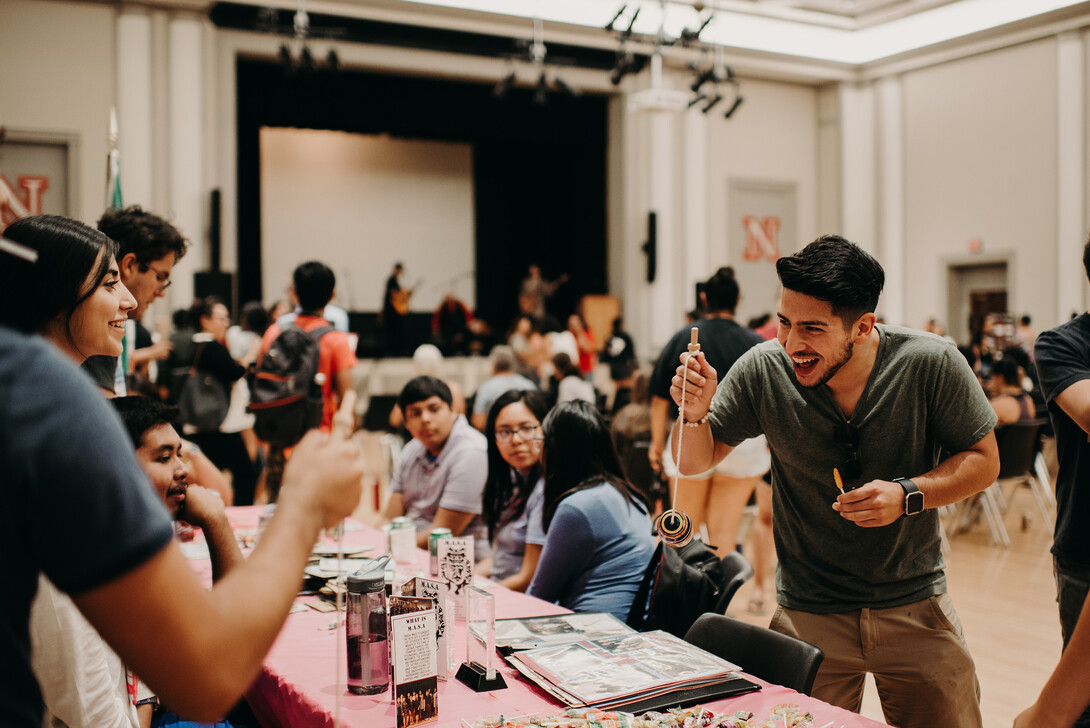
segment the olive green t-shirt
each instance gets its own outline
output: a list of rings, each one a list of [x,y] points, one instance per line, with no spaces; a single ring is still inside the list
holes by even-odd
[[[838,492],[831,473],[849,457],[845,437],[834,437],[837,425],[851,424],[857,432],[861,476],[845,483],[845,489],[879,479],[920,476],[938,465],[941,449],[953,454],[975,445],[993,429],[997,419],[972,371],[954,345],[936,336],[899,327],[879,325],[880,343],[874,368],[849,423],[825,385],[807,388],[797,383],[790,358],[776,340],[758,345],[745,354],[720,380],[709,419],[715,438],[731,446],[762,433],[766,435],[772,458],[774,536],[779,560],[777,575],[778,603],[785,607],[816,613],[840,613],[865,607],[882,608],[905,605],[946,591],[938,512],[932,509],[879,528],[861,528],[831,509]]]

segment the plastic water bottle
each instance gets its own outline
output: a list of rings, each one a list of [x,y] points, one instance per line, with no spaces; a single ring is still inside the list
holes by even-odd
[[[348,672],[347,687],[352,694],[369,695],[383,692],[389,686],[390,672],[387,626],[387,605],[385,587],[385,567],[390,557],[385,555],[360,568],[357,572],[347,576],[346,628]]]

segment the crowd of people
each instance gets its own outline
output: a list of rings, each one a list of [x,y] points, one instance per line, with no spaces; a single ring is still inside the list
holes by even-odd
[[[1088,590],[1086,547],[1076,528],[1086,505],[1076,486],[1087,465],[1087,314],[1041,336],[1034,351],[985,331],[979,348],[961,351],[942,336],[878,322],[875,312],[886,274],[875,258],[840,236],[824,236],[775,264],[783,289],[776,317],[743,326],[734,319],[741,289],[732,269],[722,267],[702,285],[700,315],[667,342],[651,367],[642,367],[620,318],[600,343],[577,312],[563,331],[543,332],[540,317],[555,287],[533,270],[508,340],[489,355],[493,375],[468,395],[442,377],[439,350],[419,352],[418,373],[398,394],[397,418],[409,438],[394,465],[382,518],[412,517],[421,548],[434,527],[474,537],[477,572],[565,608],[627,616],[655,549],[654,516],[670,505],[688,513],[706,541],[733,551],[746,505],[757,505],[752,552],[759,585],[750,609],[763,613],[768,563],[779,557],[771,628],[819,646],[826,655],[811,694],[827,702],[858,711],[866,673],[875,676],[887,721],[899,726],[930,726],[937,715],[959,726],[981,725],[976,669],[945,586],[938,508],[972,497],[991,484],[1000,469],[994,427],[1052,415],[1060,458],[1055,556],[1066,654],[1036,705],[1018,718],[1017,726],[1068,724],[1090,701],[1090,690],[1063,690],[1090,670],[1090,627],[1075,627]],[[1,537],[18,564],[17,586],[4,597],[7,624],[0,649],[13,669],[0,698],[5,724],[42,725],[41,711],[64,725],[141,725],[150,711],[161,726],[176,712],[207,719],[227,715],[254,674],[285,616],[317,531],[353,512],[361,491],[358,449],[333,432],[335,414],[352,410],[355,401],[347,316],[331,305],[337,280],[328,265],[312,260],[295,268],[286,311],[247,303],[236,327],[223,300],[199,299],[157,342],[134,326],[165,291],[187,241],[169,223],[136,207],[104,214],[98,229],[55,215],[26,218],[8,225],[0,275],[0,344],[0,459],[13,499]],[[275,354],[293,331],[314,340],[320,398],[317,428],[288,450],[261,442],[245,407],[255,364]],[[251,558],[243,560],[226,520],[224,504],[253,502],[255,496],[279,500],[276,516]],[[227,397],[215,428],[196,427],[172,404],[193,377],[213,379]],[[214,586],[207,592],[186,567],[173,537],[172,519],[203,530],[212,556]],[[608,366],[615,390],[607,396],[592,383],[599,362]],[[396,268],[385,293],[402,292]],[[277,476],[262,496],[262,472]],[[700,349],[688,348],[695,326]]]

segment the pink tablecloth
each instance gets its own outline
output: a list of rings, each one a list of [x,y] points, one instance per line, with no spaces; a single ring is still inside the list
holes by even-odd
[[[343,646],[338,652],[338,639],[343,639],[343,632],[329,628],[335,614],[307,611],[289,615],[284,627],[269,654],[260,675],[247,693],[247,701],[265,725],[286,728],[333,727],[338,705],[336,670],[340,670],[343,691],[345,665]],[[452,677],[439,685],[439,727],[454,728],[481,715],[558,714],[564,709],[558,702],[517,675],[514,670],[501,662],[500,668],[509,688],[477,694]],[[794,703],[814,714],[816,727],[832,722],[834,727],[861,728],[884,725],[793,691],[750,677],[764,687],[761,691],[707,704],[710,709],[722,713],[747,710],[763,717],[771,707],[783,703]],[[373,728],[394,728],[396,721],[389,691],[375,696],[358,696],[344,692],[339,698],[340,725]],[[520,617],[564,612],[558,606],[496,586],[492,591],[496,598],[496,617]],[[381,534],[371,528],[348,531],[344,541],[346,545],[367,544],[381,548]],[[253,528],[259,508],[231,508],[232,523],[241,528]],[[465,658],[464,623],[456,623],[453,637],[456,662]],[[426,566],[426,553],[422,551],[420,565]]]

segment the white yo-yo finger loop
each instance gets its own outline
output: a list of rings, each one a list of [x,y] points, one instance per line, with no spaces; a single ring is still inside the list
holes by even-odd
[[[668,509],[661,514],[656,521],[656,527],[662,542],[674,547],[681,547],[690,542],[693,536],[693,531],[691,519],[686,513],[673,509]]]

